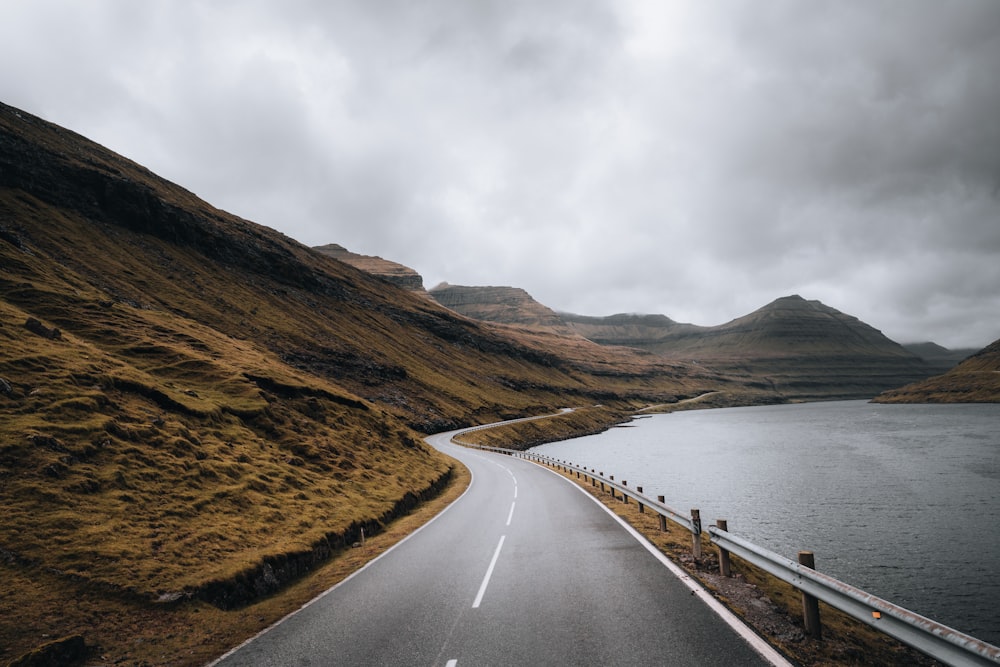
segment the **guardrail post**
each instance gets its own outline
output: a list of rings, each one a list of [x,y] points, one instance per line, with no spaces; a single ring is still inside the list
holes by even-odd
[[[667,532],[666,520],[666,516],[662,514],[658,514],[659,522],[659,528],[661,532]],[[665,502],[665,496],[659,495],[657,499],[659,503],[664,504]]]
[[[719,564],[720,574],[725,577],[731,577],[731,566],[730,555],[728,551],[718,546],[719,556]],[[728,532],[728,527],[727,520],[723,519],[718,519],[716,523],[718,529]]]
[[[691,509],[692,533],[692,553],[695,558],[700,558],[702,555],[701,532],[701,528],[700,509]]]
[[[822,632],[818,602],[817,598],[802,591],[803,621],[807,634],[814,639],[818,640],[822,640]],[[813,551],[798,551],[798,563],[804,566],[815,570],[815,560]]]
[[[614,487],[609,485],[609,490],[612,497],[612,499],[617,499],[617,497],[614,490]],[[613,482],[614,481],[614,477],[613,475],[609,475],[609,479]]]
[[[639,513],[642,514],[644,513],[644,504],[641,502],[637,501]],[[640,494],[644,493],[643,492],[643,487],[641,486],[637,486],[637,492]]]
[[[629,503],[628,499],[628,495],[623,492],[622,500],[624,504],[628,504]],[[623,479],[622,484],[623,486],[627,487],[627,481]]]
[[[604,492],[605,490],[605,485],[603,479],[600,481],[601,491]],[[600,470],[599,475],[603,478],[604,473],[605,472],[601,471]]]

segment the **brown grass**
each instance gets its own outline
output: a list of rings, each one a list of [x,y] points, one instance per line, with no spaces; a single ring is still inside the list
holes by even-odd
[[[440,496],[422,504],[406,516],[387,525],[383,532],[365,540],[363,547],[346,550],[309,575],[293,583],[279,593],[237,610],[223,611],[205,602],[191,600],[152,605],[147,599],[110,592],[105,588],[81,580],[67,579],[40,566],[23,566],[0,558],[0,574],[5,582],[0,599],[0,617],[18,620],[16,629],[4,624],[6,629],[0,637],[0,660],[11,660],[56,637],[82,634],[91,648],[93,663],[185,667],[204,664],[295,610],[382,553],[429,520],[460,495],[469,483],[468,471],[461,466],[455,470],[454,480]]]

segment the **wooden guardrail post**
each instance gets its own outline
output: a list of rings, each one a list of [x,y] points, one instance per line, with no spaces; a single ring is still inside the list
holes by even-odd
[[[667,532],[666,520],[666,516],[662,514],[658,514],[659,522],[659,528],[661,532]],[[665,496],[661,495],[657,495],[657,499],[659,503],[664,504],[665,502]]]
[[[603,479],[602,478],[600,485],[602,493],[605,491],[605,485]],[[601,471],[600,470],[599,475],[603,478],[604,473],[605,472]]]
[[[730,555],[728,551],[718,546],[719,556],[719,564],[720,574],[725,577],[731,577],[731,566]],[[723,519],[718,519],[716,523],[717,527],[721,530],[728,532],[728,527],[727,520]]]
[[[701,531],[700,509],[691,509],[692,535],[692,553],[695,558],[699,558],[702,556]]]
[[[644,513],[644,504],[641,502],[637,501],[639,513],[642,514]],[[641,486],[637,486],[637,492],[640,494],[644,493],[643,492],[643,487]]]
[[[609,485],[609,489],[612,499],[617,499],[617,497],[614,490],[614,487]],[[613,475],[609,475],[609,479],[613,482],[614,481],[614,477]]]
[[[622,500],[624,504],[628,504],[629,503],[628,499],[628,495],[623,492]],[[626,480],[622,480],[622,485],[626,487],[627,487],[627,482]]]
[[[803,621],[807,634],[814,639],[818,640],[822,640],[822,632],[818,602],[818,598],[801,591],[803,615]],[[811,569],[815,569],[815,560],[813,551],[798,551],[798,563]]]

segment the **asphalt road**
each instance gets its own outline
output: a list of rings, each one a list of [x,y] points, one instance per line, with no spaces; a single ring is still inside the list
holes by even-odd
[[[539,466],[523,460],[450,445],[451,433],[429,437],[428,442],[467,465],[474,475],[469,490],[438,517],[391,550],[299,611],[214,663],[221,666],[354,665],[462,667],[488,665],[753,665],[784,664],[773,651],[769,662],[750,645],[767,652],[767,646],[747,630],[744,637],[706,604],[707,594],[695,592],[607,510],[572,483]]]

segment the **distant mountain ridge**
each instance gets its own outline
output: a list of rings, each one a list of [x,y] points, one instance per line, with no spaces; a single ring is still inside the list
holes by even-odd
[[[869,325],[824,304],[795,295],[779,298],[754,312],[718,326],[700,326],[677,322],[664,315],[625,314],[597,317],[555,312],[539,303],[521,288],[453,286],[446,284],[430,291],[431,296],[447,307],[474,319],[564,333],[571,332],[601,345],[632,347],[672,359],[695,362],[722,373],[751,377],[768,382],[773,390],[790,399],[870,398],[883,391],[931,376],[935,367]]]

